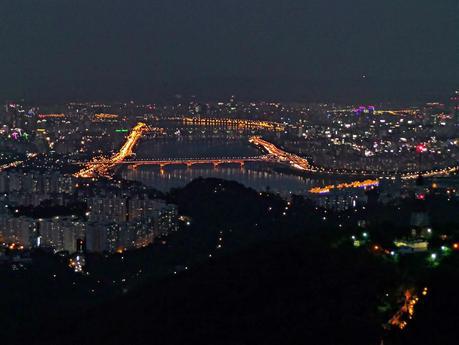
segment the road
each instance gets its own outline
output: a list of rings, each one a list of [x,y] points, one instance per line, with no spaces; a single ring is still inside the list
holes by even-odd
[[[284,151],[277,147],[273,144],[267,141],[262,139],[258,136],[253,136],[248,140],[252,143],[257,146],[261,146],[276,160],[280,163],[287,164],[297,169],[307,171],[316,171],[310,164],[307,159],[301,157],[291,153]]]
[[[143,134],[145,132],[148,130],[148,126],[144,123],[140,122],[131,130],[124,144],[120,150],[109,159],[102,157],[96,158],[92,161],[86,164],[86,166],[74,175],[75,177],[86,178],[93,178],[99,176],[110,177],[110,170],[116,165],[122,162],[126,158],[133,154],[133,149],[136,144]]]

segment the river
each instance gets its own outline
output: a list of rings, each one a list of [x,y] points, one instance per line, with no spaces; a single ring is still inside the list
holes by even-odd
[[[124,178],[141,182],[156,189],[166,192],[172,188],[181,187],[198,177],[212,177],[236,181],[260,191],[268,190],[282,195],[293,194],[306,194],[309,189],[315,186],[320,186],[332,183],[343,182],[333,177],[306,177],[298,176],[284,172],[275,171],[272,167],[264,163],[249,163],[242,167],[235,165],[221,165],[217,168],[205,165],[196,165],[188,168],[184,166],[171,166],[161,169],[155,166],[142,166],[135,170],[125,169],[121,172]],[[142,141],[136,151],[137,159],[193,158],[212,157],[212,158],[227,157],[255,156],[263,154],[249,144],[246,137],[232,137],[230,138],[204,138],[194,139],[190,138],[178,140],[152,140]]]

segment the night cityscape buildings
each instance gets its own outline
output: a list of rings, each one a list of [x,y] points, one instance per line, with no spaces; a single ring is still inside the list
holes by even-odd
[[[459,189],[456,177],[458,141],[455,129],[456,103],[433,102],[408,106],[357,106],[353,105],[246,102],[237,101],[233,95],[229,103],[222,101],[208,103],[197,112],[193,102],[189,106],[124,103],[102,104],[86,103],[54,105],[52,111],[37,105],[9,103],[5,106],[0,145],[4,148],[0,176],[0,239],[3,244],[0,257],[3,269],[27,272],[44,259],[37,252],[64,260],[60,265],[83,277],[91,272],[89,268],[100,260],[134,255],[139,250],[158,251],[158,247],[167,246],[175,259],[159,271],[175,275],[188,270],[192,257],[180,263],[181,252],[168,242],[193,230],[196,219],[207,219],[204,227],[209,226],[220,202],[207,204],[200,188],[185,196],[193,171],[238,180],[258,191],[259,195],[276,195],[284,206],[274,212],[274,206],[269,206],[262,221],[294,217],[290,212],[302,199],[308,203],[303,212],[314,212],[320,227],[337,227],[338,231],[331,242],[340,243],[346,238],[355,250],[369,250],[371,254],[388,258],[397,264],[409,257],[427,257],[426,267],[436,267],[459,247],[456,232],[442,230],[451,219],[438,220],[438,208],[443,203],[453,203],[446,208],[457,207]],[[385,302],[393,306],[380,315],[387,318],[380,329],[390,331],[388,339],[392,339],[395,329],[404,330],[414,315],[414,305],[426,291],[413,286],[403,292],[405,306],[391,315],[390,311],[399,304],[400,294]],[[225,247],[225,232],[219,229],[213,253],[205,254],[209,249],[207,244],[198,250],[195,260],[204,254],[210,260]],[[405,223],[396,220],[393,226],[398,230],[380,233],[381,221],[394,222],[394,214],[404,212]],[[217,195],[228,189],[220,182],[211,192]],[[225,222],[241,219],[239,214],[224,216]],[[194,240],[206,243],[214,236],[198,238]],[[228,117],[228,106],[236,112],[238,116]],[[122,274],[123,270],[115,266],[111,270],[120,271],[109,275]],[[111,264],[98,262],[99,270]],[[95,274],[98,283],[103,279],[99,272]],[[136,279],[144,269],[140,268],[135,275]],[[129,281],[125,278],[120,278],[123,285]],[[182,242],[187,249],[189,239]],[[236,250],[233,242],[230,252]]]
[[[0,1],[0,76],[0,320],[3,344],[267,344],[361,345],[457,344],[459,264],[459,90],[457,1],[408,0],[403,2],[311,0],[261,1],[77,1]]]

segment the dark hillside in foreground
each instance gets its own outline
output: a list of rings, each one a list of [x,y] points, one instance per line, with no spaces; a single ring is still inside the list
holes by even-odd
[[[74,275],[58,257],[37,253],[29,270],[8,272],[0,288],[6,298],[2,305],[2,324],[7,331],[1,340],[6,344],[59,344],[64,339],[67,344],[291,344],[335,345],[380,344],[383,335],[385,345],[426,344],[455,344],[459,296],[457,292],[459,256],[457,250],[445,251],[435,266],[425,253],[395,257],[375,249],[373,244],[391,243],[393,238],[406,232],[401,214],[409,214],[410,203],[353,209],[340,214],[315,207],[301,197],[293,197],[288,201],[269,193],[261,193],[235,182],[212,179],[196,179],[185,187],[172,192],[169,196],[190,223],[183,223],[181,229],[145,248],[112,255],[89,255],[87,268],[91,275]],[[381,328],[403,303],[404,290],[429,286],[429,293],[417,306],[413,318],[402,332],[395,328],[388,332]],[[435,220],[444,218],[458,205],[447,200],[431,198],[425,201]],[[350,239],[353,234],[358,234],[357,220],[366,217],[372,221],[367,228],[370,240],[357,248]],[[447,234],[449,241],[457,240],[457,224],[434,226]],[[36,286],[33,294],[25,295],[30,283]]]
[[[387,266],[367,253],[327,248],[304,237],[300,237],[281,243],[265,243],[253,246],[233,255],[213,259],[199,268],[178,274],[162,282],[147,285],[135,292],[72,320],[66,320],[63,327],[51,327],[44,342],[53,343],[59,339],[67,339],[73,344],[283,344],[376,344],[381,331],[381,320],[376,309],[378,301],[376,296],[380,295],[394,272]]]

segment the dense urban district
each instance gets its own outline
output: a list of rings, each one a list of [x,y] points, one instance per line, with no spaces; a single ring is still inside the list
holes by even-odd
[[[174,104],[139,104],[135,102],[40,105],[19,101],[6,102],[0,113],[0,272],[2,344],[57,344],[71,338],[73,344],[304,344],[308,338],[311,344],[457,344],[459,296],[459,176],[459,90],[441,99],[421,104],[361,104],[253,102],[240,101],[235,97],[214,103],[178,95]]]

